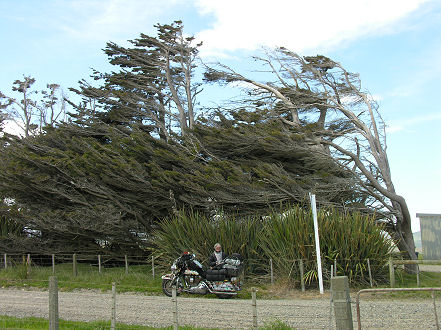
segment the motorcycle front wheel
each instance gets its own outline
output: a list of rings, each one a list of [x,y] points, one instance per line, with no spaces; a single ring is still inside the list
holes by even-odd
[[[169,297],[172,297],[172,292],[173,280],[169,279],[164,279],[162,282],[162,290],[165,295]],[[179,295],[181,290],[178,287],[177,290],[176,294]]]

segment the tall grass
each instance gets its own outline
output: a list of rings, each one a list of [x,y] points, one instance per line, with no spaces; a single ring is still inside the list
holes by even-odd
[[[272,259],[275,274],[281,279],[288,280],[299,279],[299,259],[304,260],[305,278],[309,283],[317,281],[316,256],[312,215],[298,206],[290,206],[285,213],[274,212],[264,220],[258,217],[240,218],[224,217],[214,220],[204,215],[193,212],[182,212],[177,216],[164,220],[154,235],[154,252],[165,267],[184,251],[190,251],[196,254],[201,261],[206,262],[208,257],[212,253],[214,244],[219,241],[227,253],[239,253],[245,258],[248,274],[261,275],[268,272],[268,260]],[[347,275],[351,283],[369,283],[367,264],[366,259],[370,259],[372,276],[377,279],[386,279],[387,271],[385,265],[391,251],[392,244],[380,226],[376,224],[373,217],[355,213],[346,214],[333,210],[323,210],[318,212],[319,233],[321,250],[325,279],[330,279],[330,266],[337,262],[337,275]]]

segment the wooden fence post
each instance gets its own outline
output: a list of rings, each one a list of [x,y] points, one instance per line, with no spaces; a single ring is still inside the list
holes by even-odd
[[[128,258],[126,254],[125,256],[125,273],[127,276],[128,272]]]
[[[435,292],[433,291],[431,291],[431,295],[433,303],[435,319],[436,325],[436,329],[439,330],[439,325],[437,311],[435,297]]]
[[[370,285],[371,289],[373,287],[373,283],[370,264],[370,259],[368,258],[367,260],[368,270]]]
[[[102,271],[101,260],[101,255],[98,255],[98,268],[100,275]]]
[[[7,269],[7,255],[8,254],[4,253],[4,268]]]
[[[271,257],[270,259],[270,274],[271,284],[274,284],[274,280],[273,267],[273,262]]]
[[[54,276],[55,274],[55,254],[52,254],[52,272]]]
[[[115,330],[116,324],[116,286],[115,282],[112,282],[112,298],[111,317],[111,330]]]
[[[252,305],[253,323],[253,329],[257,330],[258,328],[257,311],[257,307],[256,290],[257,292],[256,288],[253,287],[252,290]]]
[[[154,256],[153,253],[151,257],[152,271],[152,276],[154,279],[155,275],[155,269],[154,260]]]
[[[58,298],[57,277],[53,276],[52,275],[49,279],[49,329],[52,330],[58,330],[59,328],[58,307]]]
[[[336,276],[331,279],[332,295],[333,300],[335,317],[336,327],[337,330],[352,330],[353,328],[352,312],[351,307],[349,291],[348,278],[347,276]]]
[[[419,264],[417,264],[417,271],[416,275],[417,281],[417,287],[420,287],[420,275]]]
[[[334,259],[334,277],[337,276],[337,261],[338,260]]]
[[[179,327],[178,322],[178,316],[177,297],[177,290],[175,285],[173,285],[172,288],[172,296],[173,314],[173,328],[174,330],[178,330]]]
[[[27,278],[29,278],[31,267],[31,258],[30,254],[27,254],[26,265],[26,270]]]
[[[78,272],[77,271],[77,256],[75,252],[73,255],[73,276],[76,277]]]
[[[392,258],[390,256],[389,261],[389,267],[390,283],[390,287],[393,288],[395,287],[395,278],[393,262]]]
[[[300,259],[299,262],[300,275],[301,287],[302,292],[305,292],[304,274],[304,268],[303,259]]]

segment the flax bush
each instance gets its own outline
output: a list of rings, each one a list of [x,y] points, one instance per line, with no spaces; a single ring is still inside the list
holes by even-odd
[[[371,269],[373,278],[380,281],[384,279],[387,271],[385,265],[392,248],[392,242],[387,237],[381,226],[375,223],[374,217],[357,213],[345,214],[335,210],[320,210],[318,214],[319,233],[324,279],[330,279],[330,269],[336,260],[337,267],[337,275],[346,275],[351,283],[365,284],[369,282],[367,263],[367,259],[370,259]],[[260,238],[260,246],[266,256],[272,259],[277,274],[282,278],[299,279],[299,259],[304,260],[305,278],[308,282],[315,282],[317,278],[316,256],[313,221],[311,213],[295,206],[282,214],[272,213],[270,220],[266,222]]]
[[[163,220],[160,224],[160,228],[154,232],[154,245],[153,252],[157,258],[158,263],[165,267],[169,267],[171,262],[184,251],[192,251],[206,266],[208,257],[213,252],[213,245],[217,242],[221,243],[226,254],[239,253],[245,258],[247,275],[252,275],[256,277],[269,276],[269,258],[272,260],[276,278],[293,282],[299,281],[299,259],[303,259],[305,280],[309,283],[317,282],[317,275],[313,220],[310,212],[296,206],[287,207],[286,213],[274,212],[268,217],[235,218],[230,216],[220,216],[215,220],[205,215],[194,212],[181,212],[176,216]],[[347,275],[351,283],[365,284],[369,282],[367,260],[370,259],[373,280],[381,281],[386,278],[387,272],[385,265],[391,251],[392,245],[382,229],[372,217],[356,213],[346,214],[333,210],[323,210],[318,212],[319,231],[322,260],[325,280],[330,280],[330,266],[337,262],[337,275]]]
[[[200,261],[207,265],[209,255],[213,252],[213,247],[216,242],[220,242],[224,250],[227,254],[240,253],[246,261],[246,270],[250,270],[257,271],[259,263],[257,264],[255,256],[262,255],[259,251],[259,238],[262,228],[261,222],[255,217],[236,219],[232,217],[219,216],[216,221],[206,215],[193,212],[186,212],[182,211],[176,216],[163,220],[160,225],[160,228],[154,232],[154,245],[153,252],[157,257],[158,263],[169,268],[171,262],[185,251],[195,253]]]

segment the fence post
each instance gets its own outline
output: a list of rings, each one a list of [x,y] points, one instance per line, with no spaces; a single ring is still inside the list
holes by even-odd
[[[52,272],[55,276],[55,256],[56,255],[52,254]]]
[[[334,259],[334,277],[337,276],[337,261],[338,260]]]
[[[177,300],[177,296],[176,287],[174,284],[172,287],[172,295],[173,313],[173,328],[174,330],[178,330],[178,315]]]
[[[389,261],[389,267],[390,283],[390,287],[393,288],[395,287],[395,278],[393,262],[392,258],[390,256]]]
[[[433,302],[435,318],[436,325],[436,329],[439,330],[438,316],[437,313],[435,298],[435,292],[433,291],[431,291],[431,294]]]
[[[417,264],[417,272],[416,276],[417,280],[417,287],[420,287],[420,275],[419,277],[420,273],[419,268],[419,264]]]
[[[73,276],[76,277],[77,275],[77,256],[75,252],[73,255]]]
[[[8,254],[4,253],[4,268],[7,269],[7,255]]]
[[[371,273],[370,260],[371,259],[367,258],[368,271],[370,284],[371,289],[373,286],[372,275]]]
[[[155,271],[154,260],[154,256],[153,253],[151,257],[152,261],[151,259],[152,267],[152,276],[154,279],[155,275]]]
[[[348,280],[348,276],[334,276],[331,280],[332,293],[334,308],[336,327],[337,330],[352,330],[353,328],[352,313],[350,300]]]
[[[59,328],[58,307],[58,298],[57,277],[53,276],[50,276],[49,281],[49,329],[52,330],[58,330]]]
[[[300,278],[301,284],[301,288],[302,292],[305,292],[304,274],[304,266],[303,261],[301,258],[299,261]]]
[[[127,276],[128,272],[128,258],[126,254],[125,256],[125,273]]]
[[[112,282],[112,298],[111,317],[111,330],[115,330],[116,322],[116,286],[115,282]]]
[[[273,269],[273,265],[272,258],[270,258],[270,274],[271,284],[274,284],[274,278]]]
[[[101,260],[101,255],[98,255],[98,268],[100,275],[102,271]]]
[[[258,329],[257,313],[257,309],[256,288],[253,287],[252,290],[252,305],[253,323],[253,329]]]
[[[26,268],[27,278],[29,278],[31,267],[31,258],[30,254],[27,254],[26,264]]]

